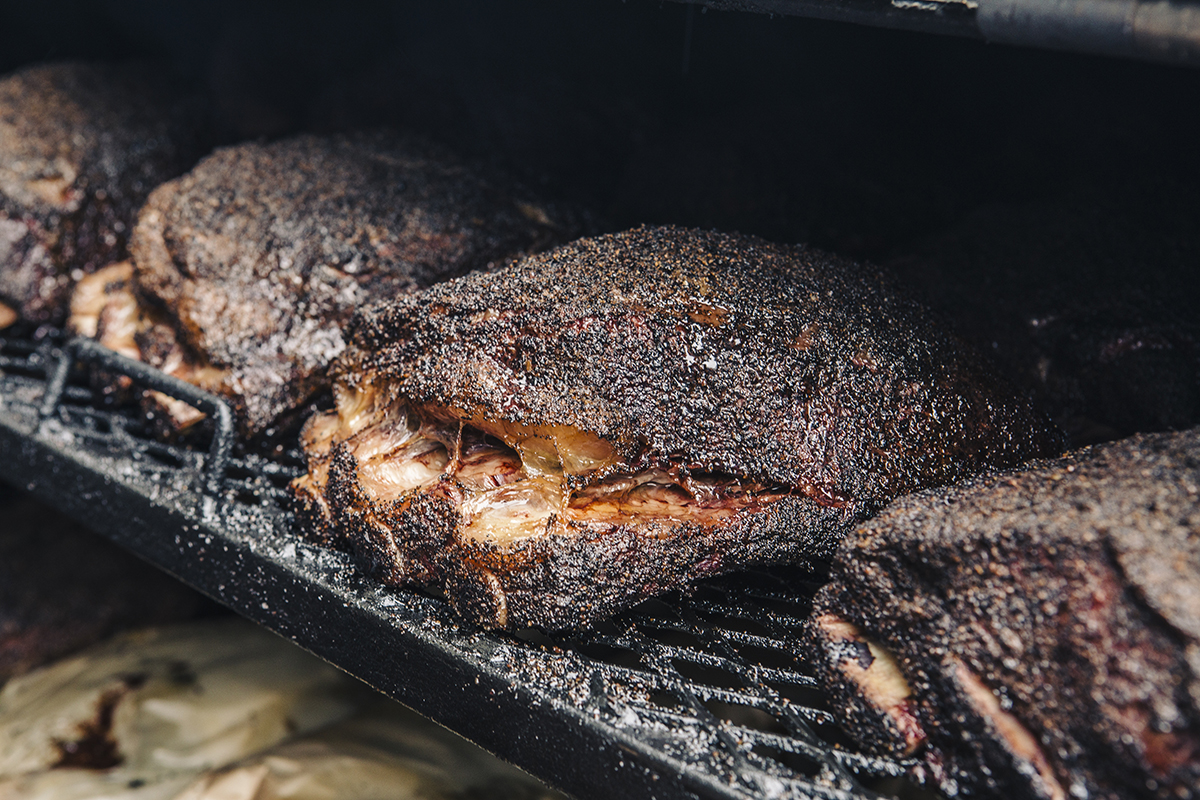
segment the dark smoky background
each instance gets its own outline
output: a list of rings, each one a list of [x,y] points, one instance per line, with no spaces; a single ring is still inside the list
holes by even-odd
[[[493,161],[602,213],[616,227],[659,221],[734,229],[779,240],[804,241],[877,261],[987,205],[1049,198],[1080,185],[1114,186],[1129,178],[1195,176],[1200,128],[1200,73],[1178,68],[986,45],[979,42],[793,18],[715,11],[651,0],[442,0],[438,2],[276,3],[49,0],[41,3],[8,3],[0,44],[3,72],[29,62],[70,58],[157,58],[210,97],[224,142],[386,124],[408,127]]]
[[[981,42],[792,18],[715,11],[655,0],[441,0],[437,2],[271,3],[54,0],[37,4],[5,2],[0,37],[0,70],[44,60],[154,58],[207,99],[219,143],[384,125],[416,130],[595,212],[609,230],[662,222],[734,230],[787,242],[803,242],[888,265],[1032,392],[1078,444],[1200,422],[1200,223],[1200,71],[1133,62],[987,45]]]

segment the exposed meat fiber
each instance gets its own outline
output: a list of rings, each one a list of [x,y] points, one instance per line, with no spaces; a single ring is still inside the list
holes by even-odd
[[[1086,797],[1095,799],[1192,797],[1200,781],[1200,428],[1181,433],[1144,435],[1071,453],[1063,458],[900,499],[849,537],[837,552],[829,584],[816,595],[810,632],[824,655],[820,676],[832,691],[835,710],[853,736],[871,749],[922,758],[918,773],[950,794],[1040,798]]]
[[[115,350],[124,351],[232,401],[243,435],[257,435],[327,386],[326,367],[344,346],[342,328],[356,309],[548,245],[577,232],[568,217],[501,179],[477,170],[436,146],[387,132],[333,137],[303,136],[270,144],[245,144],[216,151],[188,174],[155,190],[139,216],[132,243],[133,267],[122,267],[82,288],[73,325]],[[198,412],[163,399],[160,404],[171,427],[184,428],[198,419]]]
[[[986,466],[1000,466],[1058,452],[1059,434],[1006,385],[978,355],[942,329],[877,270],[807,248],[779,246],[754,238],[673,228],[643,228],[579,241],[491,273],[475,274],[365,311],[355,319],[351,344],[334,368],[336,410],[310,419],[302,437],[311,469],[295,486],[319,537],[355,550],[365,567],[389,584],[422,585],[444,591],[460,613],[484,626],[579,627],[646,597],[746,565],[826,556],[850,527],[898,494],[963,478]]]
[[[127,256],[127,244],[136,213],[154,187],[186,170],[201,154],[203,128],[198,107],[165,84],[161,66],[144,64],[114,65],[63,63],[26,68],[0,80],[0,327],[23,318],[33,323],[62,324],[72,286],[81,276]]]

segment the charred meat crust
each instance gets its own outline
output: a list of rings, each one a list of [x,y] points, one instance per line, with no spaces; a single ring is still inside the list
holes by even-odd
[[[949,230],[921,244],[913,255],[893,262],[894,269],[947,315],[970,340],[984,346],[1013,377],[1027,386],[1066,431],[1073,447],[1154,431],[1182,430],[1200,423],[1200,274],[1200,230],[1193,210],[1200,205],[1200,188],[1142,174],[1115,187],[1077,187],[1058,197],[1023,204],[979,209]]]
[[[188,174],[155,190],[140,215],[131,246],[136,266],[135,291],[139,301],[171,322],[178,349],[202,366],[227,373],[215,389],[234,401],[243,433],[253,435],[327,385],[325,369],[344,346],[342,328],[355,310],[367,303],[396,296],[550,243],[574,232],[574,216],[535,202],[502,180],[469,167],[454,156],[420,140],[380,131],[337,137],[303,136],[270,144],[245,144],[216,151]]]
[[[341,538],[357,554],[360,565],[384,582],[396,586],[415,584],[439,587],[462,616],[486,628],[536,626],[548,629],[570,629],[606,617],[633,603],[745,565],[797,560],[830,552],[851,517],[845,510],[823,506],[803,496],[787,497],[715,524],[655,520],[625,524],[595,525],[575,520],[557,520],[552,533],[503,544],[463,536],[460,514],[461,489],[450,479],[402,500],[380,502],[368,495],[355,475],[358,465],[345,449],[335,448],[326,497]]]
[[[197,104],[172,92],[152,64],[115,65],[64,63],[27,68],[0,80],[0,298],[33,323],[62,323],[71,287],[79,276],[126,257],[128,240],[138,209],[155,186],[183,172],[200,154],[204,138]]]
[[[879,751],[902,753],[905,744],[840,665],[841,658],[818,620],[832,617],[851,625],[892,652],[911,688],[915,717],[928,740],[920,750],[922,774],[948,791],[1015,797],[1154,798],[1184,796],[1200,782],[1200,536],[1200,429],[1183,433],[1150,435],[1081,450],[1054,461],[899,500],[848,538],[837,553],[828,585],[816,596],[810,636],[824,656],[817,665],[855,739]]]
[[[294,488],[318,538],[356,551],[367,568],[387,583],[443,589],[463,615],[486,626],[579,627],[645,597],[741,566],[826,556],[848,528],[898,492],[1056,450],[1057,434],[979,361],[870,269],[809,250],[776,246],[751,238],[671,228],[643,228],[571,244],[492,273],[472,275],[363,312],[356,319],[351,345],[334,367],[336,412],[311,419],[304,437],[310,472]],[[492,513],[491,499],[542,482],[549,489],[528,490],[542,505],[522,518],[520,534],[477,522]],[[470,471],[464,441],[489,450],[502,473],[484,490]]]
[[[492,274],[475,275],[364,311],[353,324],[353,345],[335,366],[336,379],[352,386],[367,376],[383,375],[412,401],[435,403],[480,417],[526,424],[575,426],[611,443],[622,458],[630,462],[643,451],[681,455],[714,471],[796,487],[823,501],[873,505],[922,486],[953,481],[988,465],[1003,466],[1058,452],[1060,436],[973,351],[936,324],[927,312],[871,268],[806,248],[773,245],[757,238],[666,227],[646,228],[578,241]]]

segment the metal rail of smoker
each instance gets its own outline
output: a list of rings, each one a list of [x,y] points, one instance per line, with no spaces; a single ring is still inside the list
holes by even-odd
[[[1125,57],[1188,66],[1200,66],[1200,3],[1189,0],[681,0],[693,4],[720,9],[799,16],[921,32],[962,36],[996,43],[1107,56]]]
[[[528,630],[514,635],[481,631],[460,620],[445,602],[425,594],[388,589],[359,574],[347,555],[306,543],[288,509],[286,485],[301,469],[298,453],[269,458],[236,452],[231,415],[222,400],[93,343],[0,339],[0,478],[37,496],[229,607],[292,640],[378,689],[557,787],[581,798],[876,798],[912,765],[859,753],[842,741],[817,689],[798,632],[816,582],[804,569],[749,574],[708,582],[690,596],[649,602],[587,632],[561,637]],[[164,443],[153,439],[138,412],[110,406],[77,375],[81,360],[191,403],[216,420],[208,448]]]

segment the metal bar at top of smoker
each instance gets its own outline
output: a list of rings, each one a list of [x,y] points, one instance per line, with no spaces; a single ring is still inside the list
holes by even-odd
[[[683,2],[717,9],[796,16],[913,31],[981,38],[982,34],[974,22],[975,0],[678,0]]]
[[[988,41],[1102,55],[1121,56],[1183,65],[1200,66],[1200,4],[1184,2],[1125,0],[981,0],[975,17],[979,28]]]
[[[1200,66],[1200,2],[1164,0],[681,0],[717,9],[791,15],[914,31],[981,38],[996,43],[1107,56],[1125,57],[1185,66]]]

